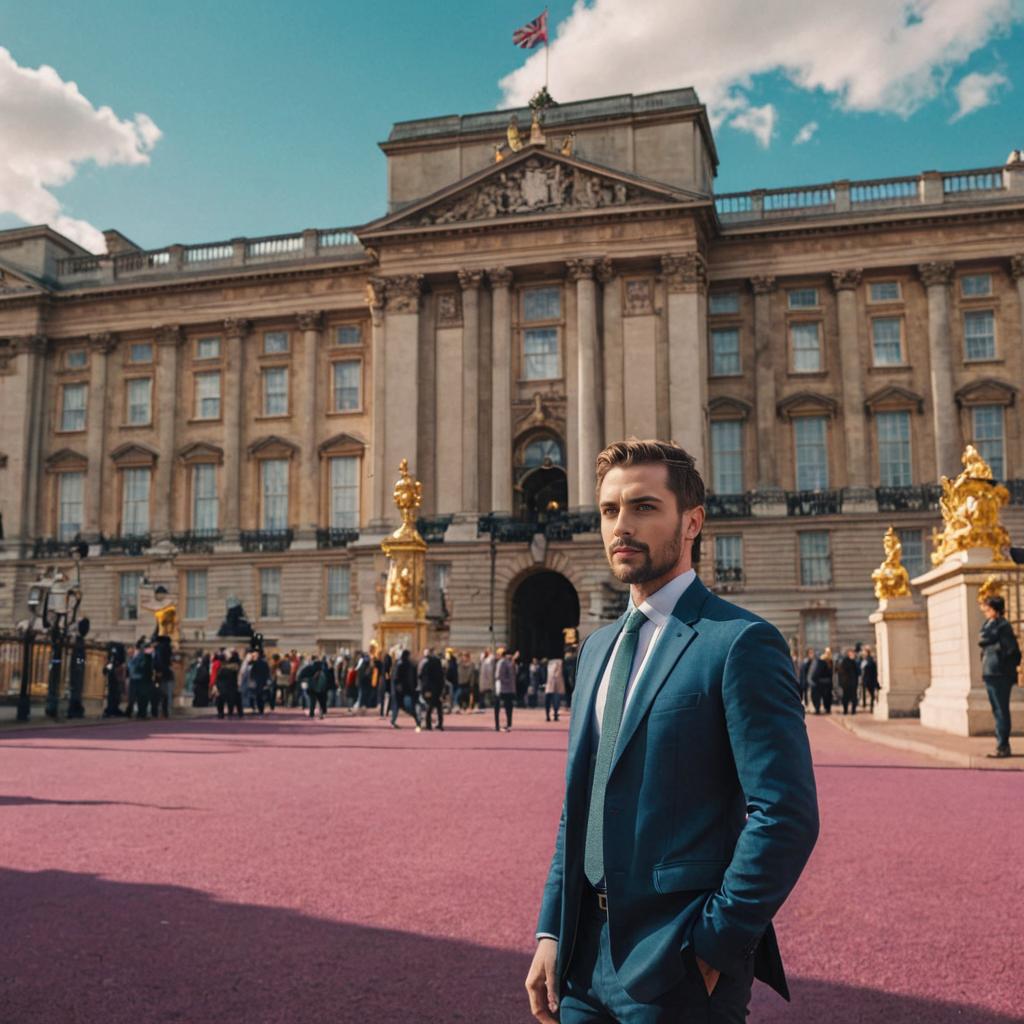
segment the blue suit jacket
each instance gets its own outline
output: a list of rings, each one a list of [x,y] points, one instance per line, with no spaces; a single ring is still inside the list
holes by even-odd
[[[818,816],[815,784],[801,701],[788,648],[775,626],[715,596],[696,578],[682,595],[649,658],[624,713],[606,789],[604,847],[611,956],[621,985],[637,1001],[650,1001],[682,980],[686,948],[725,974],[739,972],[747,958],[754,957],[755,975],[789,998],[771,920],[796,883],[818,836]],[[536,930],[559,937],[559,977],[563,979],[571,959],[586,881],[583,868],[595,694],[626,616],[588,636],[580,654],[570,727],[565,802]]]

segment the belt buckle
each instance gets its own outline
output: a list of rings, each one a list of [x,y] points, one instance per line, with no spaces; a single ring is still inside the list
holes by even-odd
[[[598,907],[602,912],[607,913],[608,909],[608,902],[606,893],[598,891],[597,896]]]

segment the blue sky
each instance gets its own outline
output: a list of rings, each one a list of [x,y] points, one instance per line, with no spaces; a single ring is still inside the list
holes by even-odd
[[[49,0],[40,4],[0,0],[0,46],[9,52],[7,97],[0,96],[0,227],[62,217],[67,230],[116,227],[145,247],[363,223],[385,211],[385,164],[377,145],[395,120],[494,108],[530,94],[539,68],[510,43],[511,32],[542,9],[528,0],[430,4],[244,0],[179,0],[175,3]],[[812,9],[792,1],[719,0],[712,11],[694,0],[593,0],[589,4],[552,3],[552,92],[557,100],[694,84],[713,113],[720,159],[718,192],[1001,164],[1011,149],[1024,146],[1024,74],[1024,2],[1018,0],[822,1]],[[42,65],[57,72],[47,85],[24,73]],[[73,81],[81,94],[67,111],[60,108]],[[802,128],[809,141],[793,143]],[[105,105],[114,116],[95,115]]]

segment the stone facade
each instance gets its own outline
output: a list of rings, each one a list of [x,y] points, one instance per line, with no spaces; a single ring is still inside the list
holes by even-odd
[[[83,567],[84,606],[97,636],[129,638],[141,631],[131,606],[139,578],[166,583],[177,598],[187,641],[210,640],[234,595],[267,636],[289,646],[365,645],[382,609],[382,536],[396,522],[390,494],[403,456],[423,484],[432,613],[437,639],[460,647],[521,639],[517,585],[541,568],[566,576],[577,594],[582,636],[617,614],[624,596],[607,574],[593,510],[593,458],[607,442],[628,435],[671,437],[694,452],[712,491],[700,565],[706,581],[776,623],[797,645],[870,639],[871,578],[887,523],[903,531],[905,556],[926,560],[938,514],[931,484],[956,470],[963,445],[974,440],[1011,484],[1010,534],[1024,532],[1024,449],[1017,396],[1024,373],[1024,163],[979,171],[716,196],[711,187],[717,159],[706,113],[690,89],[667,93],[563,105],[547,113],[546,141],[494,156],[508,115],[486,114],[396,124],[387,143],[390,213],[362,227],[143,251],[114,231],[105,256],[92,256],[46,227],[0,231],[0,624],[17,622],[38,567],[66,560],[66,542],[78,535],[92,545]]]

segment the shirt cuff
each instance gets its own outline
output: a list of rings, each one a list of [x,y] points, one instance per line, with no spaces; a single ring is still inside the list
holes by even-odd
[[[539,942],[539,940],[545,938],[553,940],[557,942],[559,938],[555,935],[547,933],[540,932],[536,934],[536,938]]]

